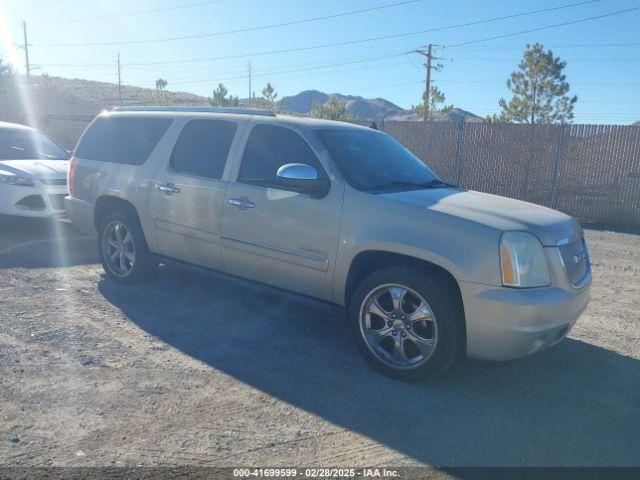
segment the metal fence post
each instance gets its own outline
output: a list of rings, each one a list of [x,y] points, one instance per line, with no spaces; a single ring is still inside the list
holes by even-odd
[[[456,134],[456,143],[455,156],[454,160],[455,162],[455,184],[459,186],[460,184],[462,172],[462,151],[463,137],[464,121],[459,123]]]
[[[557,208],[558,196],[559,185],[560,163],[564,141],[564,134],[565,124],[561,124],[560,128],[560,132],[558,142],[556,150],[554,174],[551,192],[552,192],[551,203],[551,208]]]

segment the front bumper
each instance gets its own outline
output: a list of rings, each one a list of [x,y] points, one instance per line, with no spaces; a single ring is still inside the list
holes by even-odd
[[[474,359],[500,361],[513,360],[545,349],[561,341],[568,333],[589,302],[590,279],[581,289],[562,288],[557,286],[526,289],[509,288],[463,282],[459,282],[465,310],[467,334],[467,356]]]
[[[48,185],[38,180],[34,180],[34,186],[21,186],[5,184],[0,185],[0,214],[16,216],[31,217],[37,217],[41,218],[56,215],[64,214],[64,198],[67,194],[67,185]]]

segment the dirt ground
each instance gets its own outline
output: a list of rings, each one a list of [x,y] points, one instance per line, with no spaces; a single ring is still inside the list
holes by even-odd
[[[594,270],[593,301],[565,342],[536,356],[508,364],[461,364],[432,382],[408,384],[391,380],[370,370],[356,352],[341,314],[324,304],[237,279],[165,267],[151,285],[127,287],[106,280],[96,259],[95,240],[79,235],[69,223],[1,220],[0,228],[0,466],[78,466],[197,465],[230,466],[324,466],[485,465],[640,466],[640,235],[593,228],[586,230]]]

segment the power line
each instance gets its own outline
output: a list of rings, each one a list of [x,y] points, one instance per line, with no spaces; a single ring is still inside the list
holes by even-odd
[[[172,60],[166,61],[138,62],[128,64],[137,66],[148,65],[160,65],[203,62],[262,56],[269,55],[298,52],[324,48],[344,46],[416,35],[455,28],[507,19],[527,15],[576,6],[602,0],[591,0],[591,1],[551,8],[515,14],[508,16],[496,17],[488,19],[460,24],[417,31],[400,33],[367,38],[301,47],[248,53],[214,57],[206,57],[191,59]],[[624,13],[622,12],[614,12],[613,14]]]
[[[504,16],[496,17],[463,23],[404,33],[387,35],[352,41],[341,42],[299,49],[294,49],[284,50],[283,52],[294,51],[299,51],[317,48],[323,48],[326,46],[339,46],[402,37],[471,26],[475,25],[542,13],[600,2],[604,0],[588,0],[582,2],[567,4],[559,6],[523,12]],[[106,46],[162,42],[187,39],[202,38],[233,33],[238,33],[267,28],[272,28],[299,23],[314,21],[365,12],[404,4],[409,2],[403,2],[376,7],[322,17],[317,17],[267,26],[255,27],[224,32],[218,32],[196,35],[149,40],[138,40],[121,42],[54,44],[40,44],[41,46],[54,47],[73,47]],[[277,51],[278,54],[283,51]]]
[[[640,57],[620,58],[601,58],[593,57],[591,58],[578,58],[580,59],[563,58],[563,61],[570,62],[627,62],[640,61]],[[496,62],[520,62],[523,58],[496,58],[474,57],[453,57],[448,60],[471,61]]]
[[[209,1],[204,1],[168,7],[154,9],[134,11],[108,15],[75,19],[70,20],[70,22],[86,22],[109,19],[142,15],[176,10],[190,8],[212,4],[221,3],[227,0],[207,0]]]
[[[64,21],[68,23],[83,23],[104,20],[143,15],[173,11],[220,3],[227,1],[228,0],[206,0],[202,1],[152,9],[139,10],[89,17],[74,18]],[[43,19],[33,21],[39,25],[48,24],[59,24],[60,20]]]
[[[579,105],[588,104],[604,104],[611,105],[612,103],[616,103],[623,102],[624,104],[633,103],[640,103],[640,100],[614,99],[609,100],[605,101],[593,100],[584,100],[580,99],[578,102]],[[490,105],[497,104],[497,100],[478,100],[474,98],[472,99],[462,99],[456,97],[457,103],[472,104],[483,104],[485,105],[492,104]],[[637,107],[628,107],[634,109]]]
[[[497,85],[504,85],[507,83],[504,81],[499,82],[495,81],[473,80],[439,80],[434,83],[466,84],[474,84]],[[576,83],[572,82],[571,85],[586,86],[627,86],[640,87],[640,83],[618,83],[596,82],[580,82]]]
[[[374,62],[391,58],[395,58],[407,55],[405,50],[400,51],[395,50],[383,55],[369,56],[363,58],[362,55],[330,59],[323,62],[308,62],[293,64],[281,65],[274,69],[259,73],[258,76],[267,76],[272,74],[293,73],[301,71],[323,69],[333,67],[363,63]],[[219,80],[247,78],[247,67],[241,69],[221,70],[212,73],[219,75],[214,78],[198,80],[191,80],[185,83],[200,83]],[[155,74],[159,71],[155,69],[142,68],[142,72],[136,69],[136,73],[146,72],[151,74]],[[220,78],[220,75],[235,75],[231,77]],[[136,68],[129,65],[124,65],[130,68]],[[103,77],[106,73],[100,72]],[[188,78],[193,78],[190,74]],[[112,63],[109,67],[113,67]]]
[[[401,86],[418,85],[424,83],[421,81],[410,81],[406,82],[401,82],[381,85],[375,86],[371,86],[363,88],[358,88],[358,91],[374,90],[388,88]]]
[[[391,58],[400,56],[406,54],[389,55],[380,57],[373,59],[336,63],[284,70],[259,73],[253,73],[252,77],[265,77],[309,71],[314,71],[321,69],[343,66],[369,62]],[[198,80],[194,80],[179,82],[173,82],[174,85],[182,85],[208,83],[218,81],[239,80],[247,78],[245,73],[244,75],[240,75],[227,77],[220,77]],[[379,64],[374,67],[380,66]]]
[[[403,52],[364,58],[354,57],[347,57],[347,59],[342,61],[335,61],[328,63],[303,63],[304,67],[293,68],[289,68],[284,64],[282,69],[269,70],[265,72],[262,72],[252,75],[256,77],[265,77],[285,75],[307,71],[316,72],[317,70],[332,69],[336,67],[373,62],[397,57],[406,56],[406,52]],[[234,70],[220,71],[216,77],[201,79],[198,80],[172,81],[172,85],[193,85],[202,84],[219,81],[229,81],[246,79],[246,68],[241,70]],[[435,83],[442,84],[480,84],[505,85],[505,81],[495,81],[473,80],[468,81],[450,80],[436,80]],[[572,85],[620,86],[640,86],[640,84],[630,83],[604,83],[593,82],[589,83],[572,83]],[[390,64],[374,65],[365,68],[388,66],[403,65],[405,62],[397,63]],[[358,69],[336,70],[335,73],[340,73],[353,71]],[[150,69],[145,71],[151,74],[155,74],[158,71]],[[111,76],[104,73],[102,77]],[[420,83],[425,84],[422,80]]]
[[[572,63],[575,62],[586,63],[595,62],[593,63],[612,62],[631,62],[640,61],[640,57],[611,58],[599,57],[593,57],[589,58],[563,58],[564,61]],[[519,62],[523,58],[498,58],[476,57],[447,57],[440,60],[459,61],[506,62]],[[77,69],[96,68],[108,70],[113,68],[113,63],[109,64],[96,64],[92,65],[74,64],[40,64],[40,67],[53,67]],[[128,68],[133,68],[137,71],[155,73],[158,69],[151,69],[141,68],[136,64],[125,64]],[[224,70],[219,73],[225,74],[245,72],[247,68],[237,68],[232,70]],[[369,59],[363,59],[356,62],[357,63],[377,60],[379,57]],[[407,52],[402,53],[390,56],[401,56]],[[207,68],[206,73],[212,72]],[[289,68],[288,64],[282,67]],[[204,68],[198,71],[205,72]],[[385,59],[390,57],[381,57]],[[317,64],[313,63],[312,66]]]
[[[636,43],[603,43],[599,44],[595,43],[573,44],[549,43],[545,43],[545,47],[562,48],[606,48],[633,47],[640,46],[640,43],[634,42]],[[473,50],[490,48],[493,49],[523,49],[524,45],[523,44],[517,45],[508,45],[490,44],[488,45],[474,45],[455,47],[449,46],[446,48],[453,48],[457,50],[467,50],[465,49]]]
[[[247,28],[200,34],[142,40],[134,40],[114,42],[78,43],[39,44],[42,46],[53,47],[84,47],[107,46],[123,45],[144,44],[185,40],[204,38],[263,30],[326,20],[376,11],[416,3],[424,0],[404,0],[399,2],[334,14],[307,18],[275,24],[265,25]],[[584,3],[589,3],[602,0],[592,0]]]
[[[338,58],[319,63],[317,62],[307,62],[288,65],[283,65],[279,68],[258,74],[257,76],[262,77],[292,73],[309,70],[314,70],[361,63],[374,62],[390,58],[398,57],[406,54],[404,50],[400,52],[393,50],[390,54],[362,57],[363,55]],[[208,83],[212,81],[231,80],[246,78],[247,68],[242,69],[216,71],[207,73],[218,75],[214,78],[191,80],[193,75],[188,76],[188,80],[172,82],[172,84],[191,84]],[[91,78],[109,78],[113,75],[106,72],[100,72],[96,75],[91,75]],[[142,67],[143,71],[151,74],[157,74],[159,70]],[[147,77],[143,72],[137,71],[134,73],[142,73],[143,78]],[[111,69],[114,63],[106,66]],[[137,67],[127,67],[131,69]],[[392,65],[400,65],[396,63]]]
[[[640,6],[617,11],[581,19],[559,23],[515,32],[481,39],[462,42],[455,44],[445,45],[445,48],[450,48],[484,42],[504,38],[550,29],[571,25],[621,14],[630,12],[640,10]]]
[[[640,43],[621,43],[597,44],[593,43],[587,44],[567,44],[545,43],[545,47],[554,48],[614,48],[633,47],[640,46]],[[83,68],[112,68],[113,64],[108,62],[100,63],[44,63],[39,66],[46,67]],[[477,45],[458,47],[446,47],[448,48],[477,50],[478,48],[485,49],[489,48],[494,49],[513,49],[522,50],[525,45],[500,45],[491,44],[487,45]],[[188,60],[183,63],[194,63],[210,61],[212,59],[208,57],[206,58],[194,59]],[[144,66],[149,64],[128,64],[128,66]],[[587,61],[587,59],[583,60],[571,59],[567,59],[567,61]],[[463,58],[457,57],[453,57],[454,60],[462,60]]]

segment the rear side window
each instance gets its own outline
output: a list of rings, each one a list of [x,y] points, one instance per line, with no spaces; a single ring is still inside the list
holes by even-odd
[[[291,163],[300,163],[309,165],[317,169],[319,177],[327,176],[316,156],[305,141],[295,132],[287,128],[270,125],[256,125],[250,135],[244,152],[238,180],[241,182],[269,186],[276,185],[276,172],[281,166]]]
[[[172,120],[167,118],[102,117],[97,119],[84,135],[75,152],[75,156],[92,160],[133,165],[140,165],[145,161],[171,124]]]
[[[175,170],[195,175],[217,179],[221,178],[229,152],[237,127],[236,123],[227,121],[215,120],[191,120],[183,129],[175,145],[171,161],[171,165]]]

